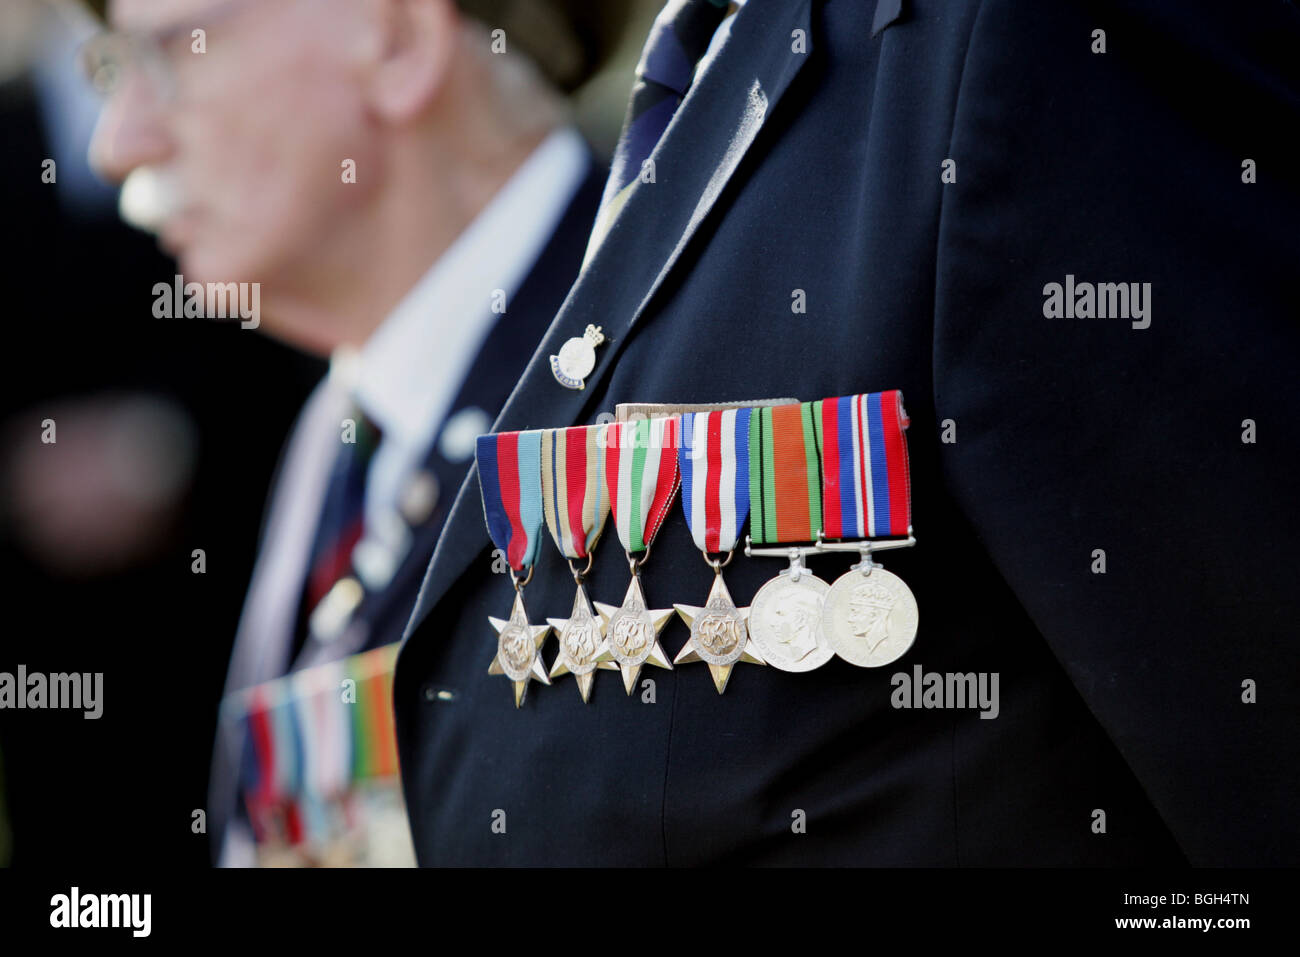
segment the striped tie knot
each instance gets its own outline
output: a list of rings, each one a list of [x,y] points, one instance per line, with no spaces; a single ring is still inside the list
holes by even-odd
[[[642,170],[689,90],[699,63],[707,51],[715,33],[729,12],[728,0],[670,0],[658,16],[650,32],[637,67],[635,84],[586,256],[589,261],[633,188]]]

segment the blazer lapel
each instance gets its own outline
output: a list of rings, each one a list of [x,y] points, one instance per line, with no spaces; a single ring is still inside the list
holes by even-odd
[[[590,417],[590,397],[615,363],[630,331],[729,181],[764,122],[811,52],[810,1],[749,0],[733,20],[730,37],[690,90],[651,156],[655,166],[655,183],[638,183],[586,268],[582,271],[494,426],[494,432],[569,425]],[[474,559],[488,548],[475,468],[460,488],[426,576],[406,634],[407,638]],[[588,323],[601,326],[608,342],[597,349],[597,364],[582,391],[566,389],[554,380],[548,360],[568,339],[581,336]],[[804,45],[795,53],[795,30],[802,30]]]

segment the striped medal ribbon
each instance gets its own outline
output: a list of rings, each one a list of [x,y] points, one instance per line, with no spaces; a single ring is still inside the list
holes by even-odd
[[[297,722],[293,703],[283,682],[278,682],[272,696],[274,703],[267,714],[270,720],[276,793],[290,845],[299,845],[304,839],[303,824],[297,799],[300,789],[303,752],[301,729]]]
[[[550,683],[539,651],[551,627],[530,625],[523,601],[523,590],[531,577],[540,546],[543,517],[541,430],[480,435],[476,443],[476,459],[485,518],[491,540],[496,547],[494,563],[503,555],[509,566],[515,594],[509,619],[488,618],[497,635],[497,651],[487,671],[492,675],[505,675],[512,684],[516,708],[522,706],[530,680]]]
[[[322,744],[319,727],[311,707],[311,700],[304,687],[305,682],[301,676],[310,672],[303,670],[291,674],[284,679],[288,685],[291,705],[294,710],[294,720],[300,732],[302,753],[299,789],[296,799],[303,830],[304,843],[310,848],[320,847],[328,838],[323,805],[318,799],[317,780],[320,770]]]
[[[647,609],[639,574],[655,537],[669,511],[681,480],[678,462],[678,419],[674,417],[646,418],[605,426],[602,435],[606,489],[616,532],[628,556],[631,579],[621,607],[598,602],[594,603],[604,625],[609,650],[621,673],[627,695],[631,694],[644,663],[671,670],[672,666],[657,638],[673,615],[673,609]]]
[[[348,710],[351,718],[352,754],[352,780],[360,781],[394,776],[397,772],[397,760],[392,698],[392,671],[376,667],[376,657],[371,653],[349,657],[345,662],[347,678],[353,683],[349,686],[353,693],[352,705]]]
[[[398,645],[392,644],[308,668],[232,693],[222,703],[223,720],[239,720],[245,737],[240,782],[262,862],[294,866],[352,859],[347,844],[348,827],[340,817],[357,792],[397,786],[398,763],[393,706],[393,677]]]
[[[287,702],[280,693],[279,684],[272,682],[254,687],[248,692],[241,780],[244,787],[245,805],[257,844],[271,853],[278,853],[302,840],[301,824],[293,797],[296,790],[300,756],[298,734]]]
[[[911,523],[910,481],[905,433],[909,423],[898,390],[827,399],[820,403],[823,452],[824,536],[829,539],[909,536]]]
[[[610,510],[610,498],[606,491],[604,450],[601,443],[605,427],[594,425],[542,430],[540,443],[542,500],[546,526],[559,550],[568,561],[577,586],[570,618],[547,618],[558,637],[559,652],[548,674],[551,678],[573,673],[583,702],[588,702],[596,668],[617,669],[606,642],[604,621],[595,615],[583,583],[591,568],[594,547],[601,536]],[[585,560],[585,567],[577,568],[573,562]]]
[[[749,609],[737,609],[720,573],[732,557],[750,507],[750,482],[749,475],[751,408],[734,408],[681,414],[678,459],[681,473],[682,507],[694,541],[714,571],[714,581],[704,606],[674,605],[678,613],[690,628],[690,638],[672,662],[676,664],[704,661],[708,666],[719,694],[724,692],[734,666],[738,661],[766,664],[749,637],[747,622]],[[726,553],[725,559],[710,557],[712,553]]]
[[[268,706],[264,687],[256,687],[248,694],[248,703],[243,719],[243,725],[240,781],[246,810],[255,839],[260,845],[275,838],[272,809],[276,800],[272,729],[268,716]]]
[[[823,600],[830,586],[803,566],[804,557],[817,551],[815,543],[822,529],[822,463],[820,429],[822,402],[806,402],[753,410],[749,439],[749,477],[751,508],[751,534],[747,539],[746,554],[788,558],[789,566],[763,585],[752,599],[749,626],[751,638],[769,665],[788,672],[808,672],[826,663],[835,655],[822,629]],[[753,544],[787,547],[752,548]]]
[[[346,790],[350,785],[350,777],[344,770],[345,761],[350,767],[352,742],[343,727],[347,714],[340,700],[343,679],[341,660],[292,673],[288,678],[303,737],[303,760],[302,791],[299,800],[305,833],[310,844],[318,850],[327,846],[335,839],[331,826],[330,799]],[[331,682],[326,677],[336,675],[337,679]]]
[[[640,418],[634,421],[606,426],[604,433],[606,489],[618,537],[630,555],[649,551],[652,542],[668,513],[680,482],[678,462],[678,417]]]
[[[903,580],[872,561],[874,551],[915,545],[911,524],[911,491],[905,431],[909,423],[900,390],[892,390],[827,399],[820,403],[823,490],[823,540],[819,541],[818,551],[857,551],[861,560],[831,585],[823,601],[822,629],[827,640],[838,656],[859,667],[880,667],[894,662],[912,646],[917,632],[918,612],[915,598]]]

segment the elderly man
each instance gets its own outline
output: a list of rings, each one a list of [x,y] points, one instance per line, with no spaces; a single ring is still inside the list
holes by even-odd
[[[619,6],[544,1],[516,4],[496,20],[480,19],[476,0],[283,0],[113,0],[109,31],[85,50],[90,76],[108,95],[91,149],[93,162],[110,179],[137,178],[147,184],[162,245],[177,257],[183,282],[248,284],[259,312],[248,325],[331,360],[330,372],[305,405],[282,461],[229,670],[228,692],[399,639],[443,519],[472,458],[473,438],[493,421],[578,270],[603,180],[584,141],[569,122],[563,95],[589,76],[619,26]],[[213,833],[231,864],[250,860],[234,804],[241,737],[231,733],[218,742],[209,812]]]

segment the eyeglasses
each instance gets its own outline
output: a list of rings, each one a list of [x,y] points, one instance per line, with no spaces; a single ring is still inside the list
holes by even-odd
[[[183,21],[146,31],[104,31],[90,38],[79,51],[80,67],[91,85],[102,97],[111,97],[121,86],[131,70],[138,69],[149,79],[162,98],[169,101],[176,99],[178,92],[178,65],[184,56],[195,55],[190,42],[195,29],[208,29],[211,25],[255,6],[267,6],[265,0],[226,0],[204,11],[189,16]]]

